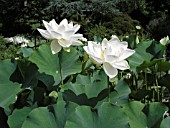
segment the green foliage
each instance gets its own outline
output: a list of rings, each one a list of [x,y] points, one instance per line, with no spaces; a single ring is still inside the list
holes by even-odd
[[[9,60],[4,60],[0,62],[0,89],[4,91],[0,91],[0,105],[7,113],[9,127],[37,128],[41,127],[48,128],[55,127],[60,128],[69,127],[80,128],[78,127],[87,128],[85,127],[103,128],[107,127],[109,128],[118,127],[133,128],[154,127],[156,128],[168,126],[168,119],[163,119],[164,112],[168,111],[168,107],[161,103],[152,101],[153,97],[157,101],[162,101],[165,97],[161,97],[158,88],[154,90],[151,88],[158,84],[164,88],[169,89],[168,85],[169,76],[165,73],[170,69],[168,61],[163,60],[159,60],[161,48],[157,45],[153,45],[154,41],[146,41],[144,42],[140,42],[136,46],[136,52],[132,57],[128,59],[134,73],[129,71],[121,72],[116,82],[109,81],[103,71],[99,71],[101,67],[95,67],[91,64],[82,71],[82,65],[86,63],[87,60],[83,60],[78,52],[84,52],[77,48],[71,48],[69,53],[63,50],[60,53],[53,55],[48,44],[43,44],[36,49],[22,49],[23,57],[13,63]],[[156,77],[158,72],[163,74],[153,79],[149,77],[150,74]],[[128,78],[124,77],[127,73],[131,73],[132,77]],[[139,94],[143,98],[138,98]],[[142,86],[138,84],[142,82]],[[140,90],[143,94],[139,93]],[[155,56],[155,54],[159,54],[159,55]],[[163,69],[161,65],[165,67]],[[145,80],[146,75],[148,76]],[[155,96],[151,95],[154,93]],[[154,48],[149,48],[154,46]]]
[[[93,111],[89,108],[91,107],[83,106],[79,106],[76,108],[74,113],[70,117],[66,123],[66,126],[64,127],[68,128],[72,127],[77,128],[81,127],[84,128],[90,127],[99,128],[105,128],[103,127],[111,128],[115,127],[120,128],[124,127],[127,128],[129,127],[128,124],[129,121],[127,116],[126,115],[122,110],[123,109],[117,106],[113,105],[112,105],[109,103],[104,103],[95,111]],[[79,117],[80,121],[77,120]],[[106,111],[103,111],[104,110]]]
[[[14,128],[21,128],[22,125],[24,121],[27,117],[28,113],[32,112],[31,111],[31,108],[27,107],[24,107],[24,108],[20,110],[21,109],[16,109],[14,110],[12,115],[9,116],[8,121],[9,127]],[[17,117],[17,121],[16,119]]]
[[[161,124],[160,128],[168,128],[170,124],[170,117],[168,117],[164,119],[161,123]]]
[[[10,81],[9,80],[11,75],[14,71],[16,69],[16,65],[10,62],[10,60],[3,60],[5,61],[0,61],[0,82],[1,80],[0,85],[0,89],[4,91],[0,91],[0,107],[1,107],[9,111],[10,110],[9,105],[10,105],[16,101],[16,97],[19,92],[21,91],[20,84],[18,83],[14,83]]]
[[[15,58],[18,56],[17,54],[19,47],[13,44],[7,43],[6,42],[3,36],[0,36],[0,60],[8,59]]]
[[[57,16],[60,18],[64,16],[65,17],[69,17],[73,15],[73,14],[80,15],[87,15],[85,16],[91,15],[91,19],[92,18],[97,21],[97,18],[100,21],[105,19],[107,16],[107,18],[110,17],[109,19],[114,15],[115,15],[119,12],[116,7],[115,4],[119,1],[115,0],[101,0],[103,1],[93,0],[89,1],[83,0],[76,0],[72,1],[68,0],[51,0],[50,3],[49,8],[48,6],[47,10],[52,10],[54,15],[58,13],[61,16]]]
[[[0,18],[0,22],[2,25],[0,28],[1,33],[5,36],[14,36],[17,34],[23,34],[30,33],[33,31],[30,29],[34,29],[36,28],[32,25],[35,24],[37,24],[41,22],[43,16],[44,18],[49,16],[45,14],[44,8],[48,5],[48,1],[50,0],[21,0],[23,1],[17,0],[12,0],[8,1],[3,1],[2,0],[3,4],[0,4],[0,13],[1,17]],[[25,3],[26,2],[28,3]],[[19,28],[21,29],[18,29]]]
[[[100,36],[102,38],[110,38],[111,35],[127,35],[132,34],[136,32],[135,26],[139,24],[136,20],[131,19],[127,14],[119,14],[121,15],[117,15],[111,18],[110,19],[109,21],[103,20],[102,23],[92,25],[94,24],[90,23],[84,24],[85,30],[84,28],[85,34],[86,36],[87,34],[88,39],[92,40],[93,38],[93,36]]]
[[[110,36],[115,34],[114,30],[106,28],[104,25],[100,24],[99,25],[91,26],[93,27],[88,27],[87,30],[84,31],[86,31],[85,36],[86,34],[89,40],[93,40],[94,35],[95,36],[98,36],[102,38],[109,38]]]
[[[138,44],[136,49],[134,50],[136,51],[135,54],[134,54],[130,57],[128,58],[131,70],[135,72],[136,72],[136,68],[141,65],[144,61],[150,61],[152,59],[152,55],[151,54],[146,52],[146,49],[151,45],[152,41],[145,41],[147,42],[142,42]]]
[[[118,16],[113,18],[113,20],[111,21],[109,26],[107,24],[108,28],[110,26],[112,28],[115,30],[116,35],[129,35],[133,33],[135,33],[135,26],[140,24],[137,22],[139,21],[134,20],[129,16],[126,14],[122,14]]]
[[[170,35],[170,26],[169,24],[170,16],[167,17],[163,15],[163,16],[160,17],[162,18],[157,18],[150,21],[147,27],[148,27],[148,31],[149,33],[154,39],[159,40],[163,37],[169,35]]]
[[[133,101],[135,102],[130,102],[124,106],[124,109],[126,113],[129,117],[130,121],[130,126],[131,128],[135,128],[137,127],[142,128],[147,127],[147,120],[146,116],[142,111],[144,107],[144,104],[143,104],[139,102]]]
[[[90,98],[97,97],[102,90],[107,89],[107,77],[105,73],[103,72],[95,72],[94,71],[93,76],[89,76],[79,75],[76,77],[76,83],[71,83],[65,84],[64,90],[68,90],[68,89],[74,92],[77,96],[81,94],[85,93],[85,96],[86,94],[87,98]],[[95,89],[95,93],[94,91]]]
[[[81,64],[82,63],[78,62],[78,55],[76,50],[74,49],[70,49],[72,50],[68,53],[66,53],[63,51],[62,55],[62,59],[59,63],[59,58],[58,54],[53,55],[49,46],[49,45],[44,44],[39,47],[38,51],[36,51],[30,56],[29,60],[37,65],[39,69],[40,73],[44,73],[43,72],[54,77],[55,84],[59,84],[59,82],[61,82],[60,74],[62,73],[62,80],[63,80],[68,76],[76,73],[81,72]],[[61,63],[62,71],[60,71],[60,64]]]

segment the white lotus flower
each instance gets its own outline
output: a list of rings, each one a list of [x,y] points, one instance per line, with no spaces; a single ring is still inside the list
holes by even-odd
[[[58,53],[61,49],[62,47],[66,49],[67,49],[72,45],[82,45],[82,42],[80,40],[84,36],[81,34],[74,34],[79,30],[80,26],[80,25],[77,24],[73,25],[73,22],[68,23],[67,19],[63,19],[60,23],[61,24],[57,24],[55,20],[54,19],[49,22],[49,23],[43,20],[43,23],[46,29],[46,30],[41,29],[37,29],[44,38],[48,39],[52,39],[51,46],[52,53],[54,54]]]
[[[14,36],[16,37],[5,38],[6,41],[11,42],[15,44],[21,44],[21,47],[26,47],[30,41],[23,37],[18,36]]]
[[[160,40],[160,42],[162,45],[167,45],[170,41],[169,40],[169,36],[165,37]]]
[[[29,42],[29,40],[28,40],[23,37],[15,36],[17,37],[13,37],[14,43],[17,44],[23,44],[21,43],[28,44]]]
[[[106,74],[111,78],[115,77],[118,73],[118,70],[116,69],[124,70],[129,69],[129,65],[127,61],[125,59],[132,55],[135,51],[128,48],[128,43],[126,42],[121,42],[118,38],[117,36],[112,36],[112,38],[108,41],[105,37],[100,45],[95,42],[91,41],[88,42],[88,46],[85,46],[83,47],[84,49],[92,60],[97,64],[102,64],[103,66],[103,68]]]
[[[13,38],[11,37],[9,38],[3,38],[8,42],[14,42]]]

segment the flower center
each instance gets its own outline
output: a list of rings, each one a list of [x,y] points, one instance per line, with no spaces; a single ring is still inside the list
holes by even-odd
[[[102,51],[100,57],[100,58],[104,59],[104,51]]]
[[[64,43],[67,43],[67,40],[63,38],[61,38],[60,41]]]

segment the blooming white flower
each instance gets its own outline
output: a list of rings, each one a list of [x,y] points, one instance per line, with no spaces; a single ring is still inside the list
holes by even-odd
[[[88,39],[83,37],[79,40],[84,41],[86,42],[87,40]]]
[[[24,38],[25,37],[15,36],[17,37],[13,37],[14,43],[17,44],[22,44],[23,43],[28,44],[29,42],[30,41]]]
[[[84,49],[92,60],[97,64],[102,64],[103,66],[103,68],[106,74],[111,78],[115,77],[118,73],[118,69],[122,70],[129,69],[129,65],[127,61],[125,59],[132,55],[135,51],[128,48],[128,43],[123,41],[123,42],[120,41],[117,36],[112,36],[112,38],[108,41],[105,37],[100,45],[95,42],[91,41],[88,42],[88,46],[85,46],[83,47]]]
[[[169,36],[165,37],[160,40],[160,42],[162,45],[166,45],[170,42],[169,37]]]
[[[73,22],[68,23],[67,19],[63,19],[58,25],[54,19],[49,22],[49,23],[43,20],[43,23],[46,29],[46,30],[41,29],[37,29],[44,38],[48,39],[52,39],[51,46],[52,53],[54,54],[58,53],[61,49],[62,47],[66,49],[67,49],[72,45],[82,45],[82,42],[80,40],[82,39],[83,35],[81,34],[74,34],[79,30],[80,26],[80,25],[77,24],[73,25]]]
[[[13,38],[11,37],[9,38],[3,38],[8,42],[14,42]]]
[[[21,44],[21,47],[26,47],[30,41],[23,37],[18,36],[14,36],[16,37],[5,38],[6,41],[11,42],[15,44]]]

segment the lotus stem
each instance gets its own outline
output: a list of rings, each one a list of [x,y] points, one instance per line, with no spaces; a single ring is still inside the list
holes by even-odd
[[[157,89],[157,96],[159,102],[160,100],[159,87],[157,77],[156,78],[156,82],[155,80]]]
[[[145,77],[144,75],[145,79],[146,90],[150,90],[148,89],[147,80],[147,72],[145,68]]]
[[[62,63],[61,65],[62,59],[62,51],[60,51],[58,55],[59,59],[60,72],[60,78],[62,87],[64,84],[63,84],[62,71]]]
[[[108,79],[108,101],[110,104],[110,90],[109,81],[109,77],[107,77]]]
[[[155,67],[155,82],[157,94],[157,98],[159,102],[160,100],[160,99],[159,86],[157,76],[157,74],[156,74],[158,66],[156,64]]]
[[[166,51],[167,47],[165,45],[165,48],[163,56],[164,61],[166,61]]]

